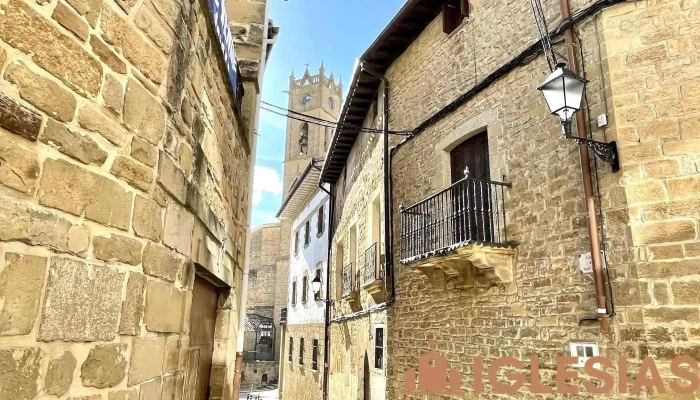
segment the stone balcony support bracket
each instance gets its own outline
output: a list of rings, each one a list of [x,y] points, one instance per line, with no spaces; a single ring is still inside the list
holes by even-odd
[[[507,283],[513,281],[515,263],[517,258],[517,252],[515,248],[509,247],[492,247],[487,245],[472,244],[452,250],[448,253],[432,255],[428,258],[405,263],[410,265],[412,269],[425,275],[433,287],[444,288],[446,280],[455,279],[462,285],[471,285],[477,275],[483,276],[495,283]],[[437,275],[444,275],[442,279]]]

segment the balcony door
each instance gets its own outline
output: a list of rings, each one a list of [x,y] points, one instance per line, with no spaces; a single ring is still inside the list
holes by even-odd
[[[453,149],[450,153],[451,179],[452,185],[465,179],[465,170],[467,170],[470,180],[466,180],[457,185],[453,186],[452,200],[453,202],[452,209],[454,217],[454,239],[456,243],[468,240],[475,241],[492,241],[492,223],[489,216],[490,186],[484,181],[490,181],[489,153],[487,132],[485,131],[468,139]]]

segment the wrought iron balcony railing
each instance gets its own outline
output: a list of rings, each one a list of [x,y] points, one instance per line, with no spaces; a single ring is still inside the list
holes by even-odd
[[[288,311],[287,307],[283,307],[280,311],[280,323],[282,324],[286,324],[287,320],[287,315]]]
[[[367,285],[379,280],[383,280],[384,279],[382,266],[379,261],[379,243],[373,243],[370,247],[365,250],[364,255],[364,270],[363,281],[362,286]]]
[[[344,266],[342,272],[342,297],[348,296],[351,292],[355,291],[355,278],[353,272],[353,262]]]
[[[510,183],[482,180],[467,177],[423,200],[409,207],[401,209],[401,262],[405,264],[474,243],[492,244],[501,245],[507,242],[505,206],[505,187],[511,187]]]

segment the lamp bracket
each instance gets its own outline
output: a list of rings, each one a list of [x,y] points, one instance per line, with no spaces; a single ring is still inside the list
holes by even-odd
[[[617,172],[620,170],[618,149],[615,141],[608,143],[600,142],[578,137],[572,137],[570,138],[580,145],[585,145],[592,149],[597,156],[604,161],[611,163],[613,172]]]

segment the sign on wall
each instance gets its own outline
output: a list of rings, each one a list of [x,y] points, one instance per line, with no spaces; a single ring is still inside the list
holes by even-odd
[[[228,18],[223,0],[208,0],[209,7],[216,32],[216,36],[223,54],[225,63],[232,88],[237,103],[239,104],[243,94],[239,79],[238,64],[232,36],[228,22]]]

